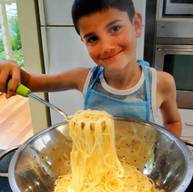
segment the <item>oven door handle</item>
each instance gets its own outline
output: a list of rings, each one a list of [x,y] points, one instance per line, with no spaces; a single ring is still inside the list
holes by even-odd
[[[173,52],[192,52],[193,54],[193,49],[191,48],[157,48],[157,51],[160,52],[168,52],[166,51]]]

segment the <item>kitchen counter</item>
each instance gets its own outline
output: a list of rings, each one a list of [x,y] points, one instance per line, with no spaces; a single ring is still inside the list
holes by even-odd
[[[32,123],[30,109],[28,99],[19,96],[15,96],[9,99],[6,99],[4,94],[0,93],[0,133],[1,131],[0,138],[0,153],[5,149],[9,148],[9,147],[21,144],[27,139],[33,135]],[[10,192],[12,191],[9,185],[8,178],[4,177],[0,177],[0,192]],[[7,172],[8,166],[10,159],[13,154],[13,153],[9,155],[11,156],[6,157],[1,160],[0,161],[0,171],[3,172]]]
[[[26,140],[33,135],[32,122],[31,114],[30,109],[29,102],[28,98],[26,98],[19,96],[15,96],[8,99],[6,99],[4,94],[0,94],[0,133],[1,131],[0,138],[0,149],[6,149],[12,146],[18,145],[23,143]]]

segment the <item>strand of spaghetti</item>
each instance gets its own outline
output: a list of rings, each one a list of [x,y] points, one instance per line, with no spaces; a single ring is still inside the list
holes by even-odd
[[[56,184],[54,192],[101,192],[126,192],[128,191],[137,192],[141,191],[146,192],[160,192],[164,190],[157,190],[152,180],[145,176],[140,172],[138,171],[136,167],[130,165],[125,161],[120,162],[117,155],[115,141],[115,136],[114,123],[112,117],[107,113],[103,111],[83,110],[76,113],[69,121],[69,132],[73,142],[71,156],[71,173],[60,177],[56,180]],[[129,150],[125,148],[122,152],[120,149],[121,155],[124,154],[124,150]],[[122,139],[126,141],[126,138]]]

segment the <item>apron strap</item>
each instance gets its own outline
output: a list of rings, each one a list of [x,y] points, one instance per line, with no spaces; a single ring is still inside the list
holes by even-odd
[[[146,94],[147,99],[146,104],[146,120],[149,121],[150,121],[150,114],[151,102],[150,87],[149,73],[148,75],[149,72],[148,67],[149,67],[149,63],[142,60],[139,60],[139,63],[140,65],[143,69],[145,78]]]
[[[103,73],[104,69],[102,67],[98,66],[97,66],[93,69],[93,73],[89,84],[88,89],[91,89],[94,85],[96,82],[100,80],[100,75]]]

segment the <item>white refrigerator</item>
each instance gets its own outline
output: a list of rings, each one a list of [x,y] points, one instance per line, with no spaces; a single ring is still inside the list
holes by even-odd
[[[90,67],[95,66],[93,62],[89,57],[86,49],[82,43],[73,26],[71,15],[71,7],[74,0],[38,0],[40,21],[41,25],[40,26],[43,49],[44,64],[45,70],[47,74],[57,73],[63,71],[69,70],[78,67]],[[71,90],[69,91],[48,93],[49,102],[59,107],[63,110],[68,114],[72,114],[76,111],[83,108],[83,98],[82,94],[75,90]],[[145,4],[146,0],[134,0],[135,5],[137,10],[142,14],[143,20],[143,32],[142,37],[138,40],[138,44],[137,53],[139,59],[143,59],[144,39]],[[63,118],[58,114],[51,110],[50,109],[51,123],[54,124],[63,121]]]

